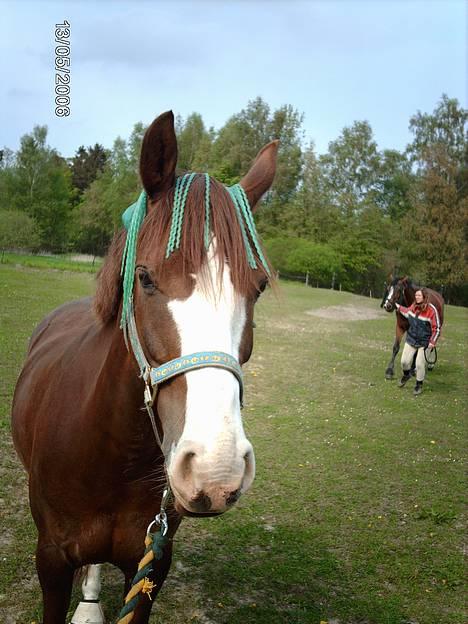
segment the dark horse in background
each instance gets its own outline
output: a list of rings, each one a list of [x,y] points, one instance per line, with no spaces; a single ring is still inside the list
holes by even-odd
[[[119,323],[122,307],[121,266],[126,234],[123,229],[115,236],[98,279],[96,296],[61,306],[41,322],[31,338],[28,354],[15,391],[12,415],[13,442],[29,476],[30,506],[38,531],[36,564],[43,595],[43,624],[65,624],[75,570],[89,563],[95,577],[99,563],[110,562],[124,571],[126,593],[141,559],[147,527],[159,509],[167,478],[174,498],[167,510],[169,521],[169,542],[150,579],[159,591],[171,563],[172,539],[183,516],[219,515],[231,507],[252,482],[256,471],[253,450],[243,430],[239,381],[226,369],[206,368],[179,375],[161,386],[152,405],[162,444],[158,447],[143,402],[145,385],[132,352],[127,349]],[[146,359],[154,368],[182,355],[203,351],[226,352],[243,365],[252,354],[254,305],[269,278],[260,265],[253,269],[246,256],[245,239],[231,198],[225,186],[210,178],[208,201],[205,174],[196,174],[187,198],[179,250],[166,257],[176,180],[177,145],[172,111],[159,116],[147,130],[141,147],[140,176],[147,195],[147,212],[140,229],[137,247],[133,304],[139,339]],[[266,144],[240,183],[252,210],[271,185],[275,174],[278,141]],[[147,624],[152,602],[146,599],[137,606],[132,624]],[[208,249],[204,246],[206,201],[210,204],[211,228]]]
[[[399,351],[402,338],[409,326],[408,320],[401,314],[396,309],[395,302],[408,308],[414,301],[414,296],[416,291],[422,287],[412,282],[410,278],[406,276],[394,278],[386,288],[382,299],[381,306],[389,313],[396,310],[396,329],[395,340],[393,345],[392,356],[385,372],[386,379],[392,379],[394,376],[394,365],[395,359]],[[433,290],[426,288],[429,302],[435,306],[439,314],[441,327],[443,323],[444,299],[440,294]]]

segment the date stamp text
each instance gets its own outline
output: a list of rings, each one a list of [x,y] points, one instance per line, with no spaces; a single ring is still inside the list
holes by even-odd
[[[70,35],[71,31],[70,24],[67,20],[60,24],[55,24],[55,114],[59,117],[70,116],[70,90],[71,86],[70,71]]]

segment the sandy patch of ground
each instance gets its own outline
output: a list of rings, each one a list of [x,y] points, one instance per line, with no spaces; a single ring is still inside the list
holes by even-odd
[[[383,315],[381,310],[376,310],[366,307],[350,304],[344,305],[328,306],[316,309],[306,311],[306,314],[327,319],[347,321],[368,320],[372,320],[382,318]]]

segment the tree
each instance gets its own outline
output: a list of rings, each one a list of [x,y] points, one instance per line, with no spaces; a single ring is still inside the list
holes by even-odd
[[[269,105],[258,96],[255,100],[249,101],[247,107],[237,114],[231,117],[220,130],[213,144],[211,152],[210,172],[226,184],[232,184],[239,181],[240,177],[247,171],[260,149],[267,143],[275,139],[280,139],[277,170],[274,187],[267,195],[265,205],[259,215],[259,229],[265,231],[279,227],[282,209],[286,202],[291,201],[298,184],[302,165],[301,130],[303,116],[288,104],[271,113]]]
[[[200,114],[196,113],[192,113],[184,123],[181,119],[178,122],[177,138],[178,142],[178,168],[189,171],[194,170],[203,171],[207,171],[209,167],[211,146],[213,141],[212,132],[206,130],[203,120]]]
[[[47,145],[47,126],[35,126],[32,133],[24,135],[20,142],[20,149],[16,156],[16,164],[9,202],[11,208],[22,210],[36,221],[40,229],[44,248],[54,251],[63,251],[67,247],[72,195],[71,174],[66,162],[58,153]]]
[[[21,211],[13,210],[0,210],[0,249],[2,252],[9,249],[18,249],[32,251],[36,251],[40,245],[40,234],[38,226],[33,219]]]
[[[136,200],[141,190],[141,185],[138,172],[139,153],[145,129],[142,123],[136,123],[128,141],[118,137],[115,141],[103,170],[98,173],[97,177],[84,192],[80,203],[74,211],[73,239],[76,246],[81,251],[98,255],[103,253],[107,247],[115,231],[122,226],[121,217],[125,209]]]
[[[335,205],[348,217],[360,211],[376,187],[379,175],[380,159],[376,144],[370,124],[366,121],[357,121],[350,127],[345,127],[337,140],[330,142],[328,153],[321,158],[321,162],[328,180],[329,188]]]
[[[468,219],[468,134],[467,130],[468,112],[459,105],[458,101],[444,94],[432,114],[419,112],[410,119],[410,128],[415,138],[406,149],[412,161],[416,164],[417,172],[411,191],[411,210],[402,221],[401,261],[423,282],[438,287],[444,286],[455,298],[462,294],[468,280],[468,270],[466,254]]]
[[[102,145],[97,143],[87,148],[80,146],[72,160],[71,166],[72,178],[72,184],[79,191],[78,196],[79,198],[84,190],[89,187],[91,183],[95,180],[99,172],[103,170],[107,160],[108,154]]]
[[[333,203],[322,164],[314,149],[312,142],[305,151],[302,158],[303,163],[300,181],[297,191],[289,202],[283,206],[280,219],[281,231],[317,242],[328,242],[342,227],[342,214]]]
[[[407,213],[410,207],[410,191],[414,176],[411,174],[411,164],[406,155],[401,153],[396,150],[384,150],[381,154],[379,172],[376,182],[376,186],[373,195],[373,199],[385,215],[387,215],[394,221],[398,221],[401,217]]]
[[[296,243],[287,256],[287,264],[286,269],[293,273],[309,273],[310,278],[315,282],[325,285],[331,285],[335,277],[340,278],[342,271],[342,260],[339,252],[334,249],[329,245],[322,243],[316,243],[301,239],[297,239]]]
[[[444,144],[435,144],[426,150],[431,154],[426,162],[424,171],[420,176],[413,189],[412,210],[404,220],[405,239],[402,246],[402,257],[423,282],[439,287],[444,286],[452,290],[458,286],[462,287],[468,281],[467,242],[468,212],[468,196],[459,193],[456,181],[457,162],[451,157]]]
[[[467,133],[468,111],[462,108],[456,98],[451,99],[444,93],[432,114],[419,111],[410,119],[409,128],[414,136],[412,143],[408,145],[407,150],[413,162],[417,163],[422,169],[426,168],[427,162],[431,155],[435,156],[434,164],[438,162],[437,151],[432,150],[438,145],[443,146],[450,162],[457,162],[461,166],[466,166],[467,152]]]

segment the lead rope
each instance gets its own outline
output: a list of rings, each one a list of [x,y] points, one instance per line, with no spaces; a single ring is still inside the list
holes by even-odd
[[[168,541],[168,521],[166,511],[166,505],[168,504],[171,494],[168,484],[163,493],[160,510],[148,527],[145,539],[145,551],[143,556],[138,565],[138,569],[132,581],[132,585],[124,600],[124,605],[119,614],[119,618],[116,624],[129,624],[132,620],[135,614],[135,609],[146,594],[149,600],[153,600],[151,594],[155,587],[155,583],[148,578],[154,570],[152,565],[153,561],[161,560],[163,556],[163,550]],[[151,529],[157,524],[160,528],[156,532]]]

